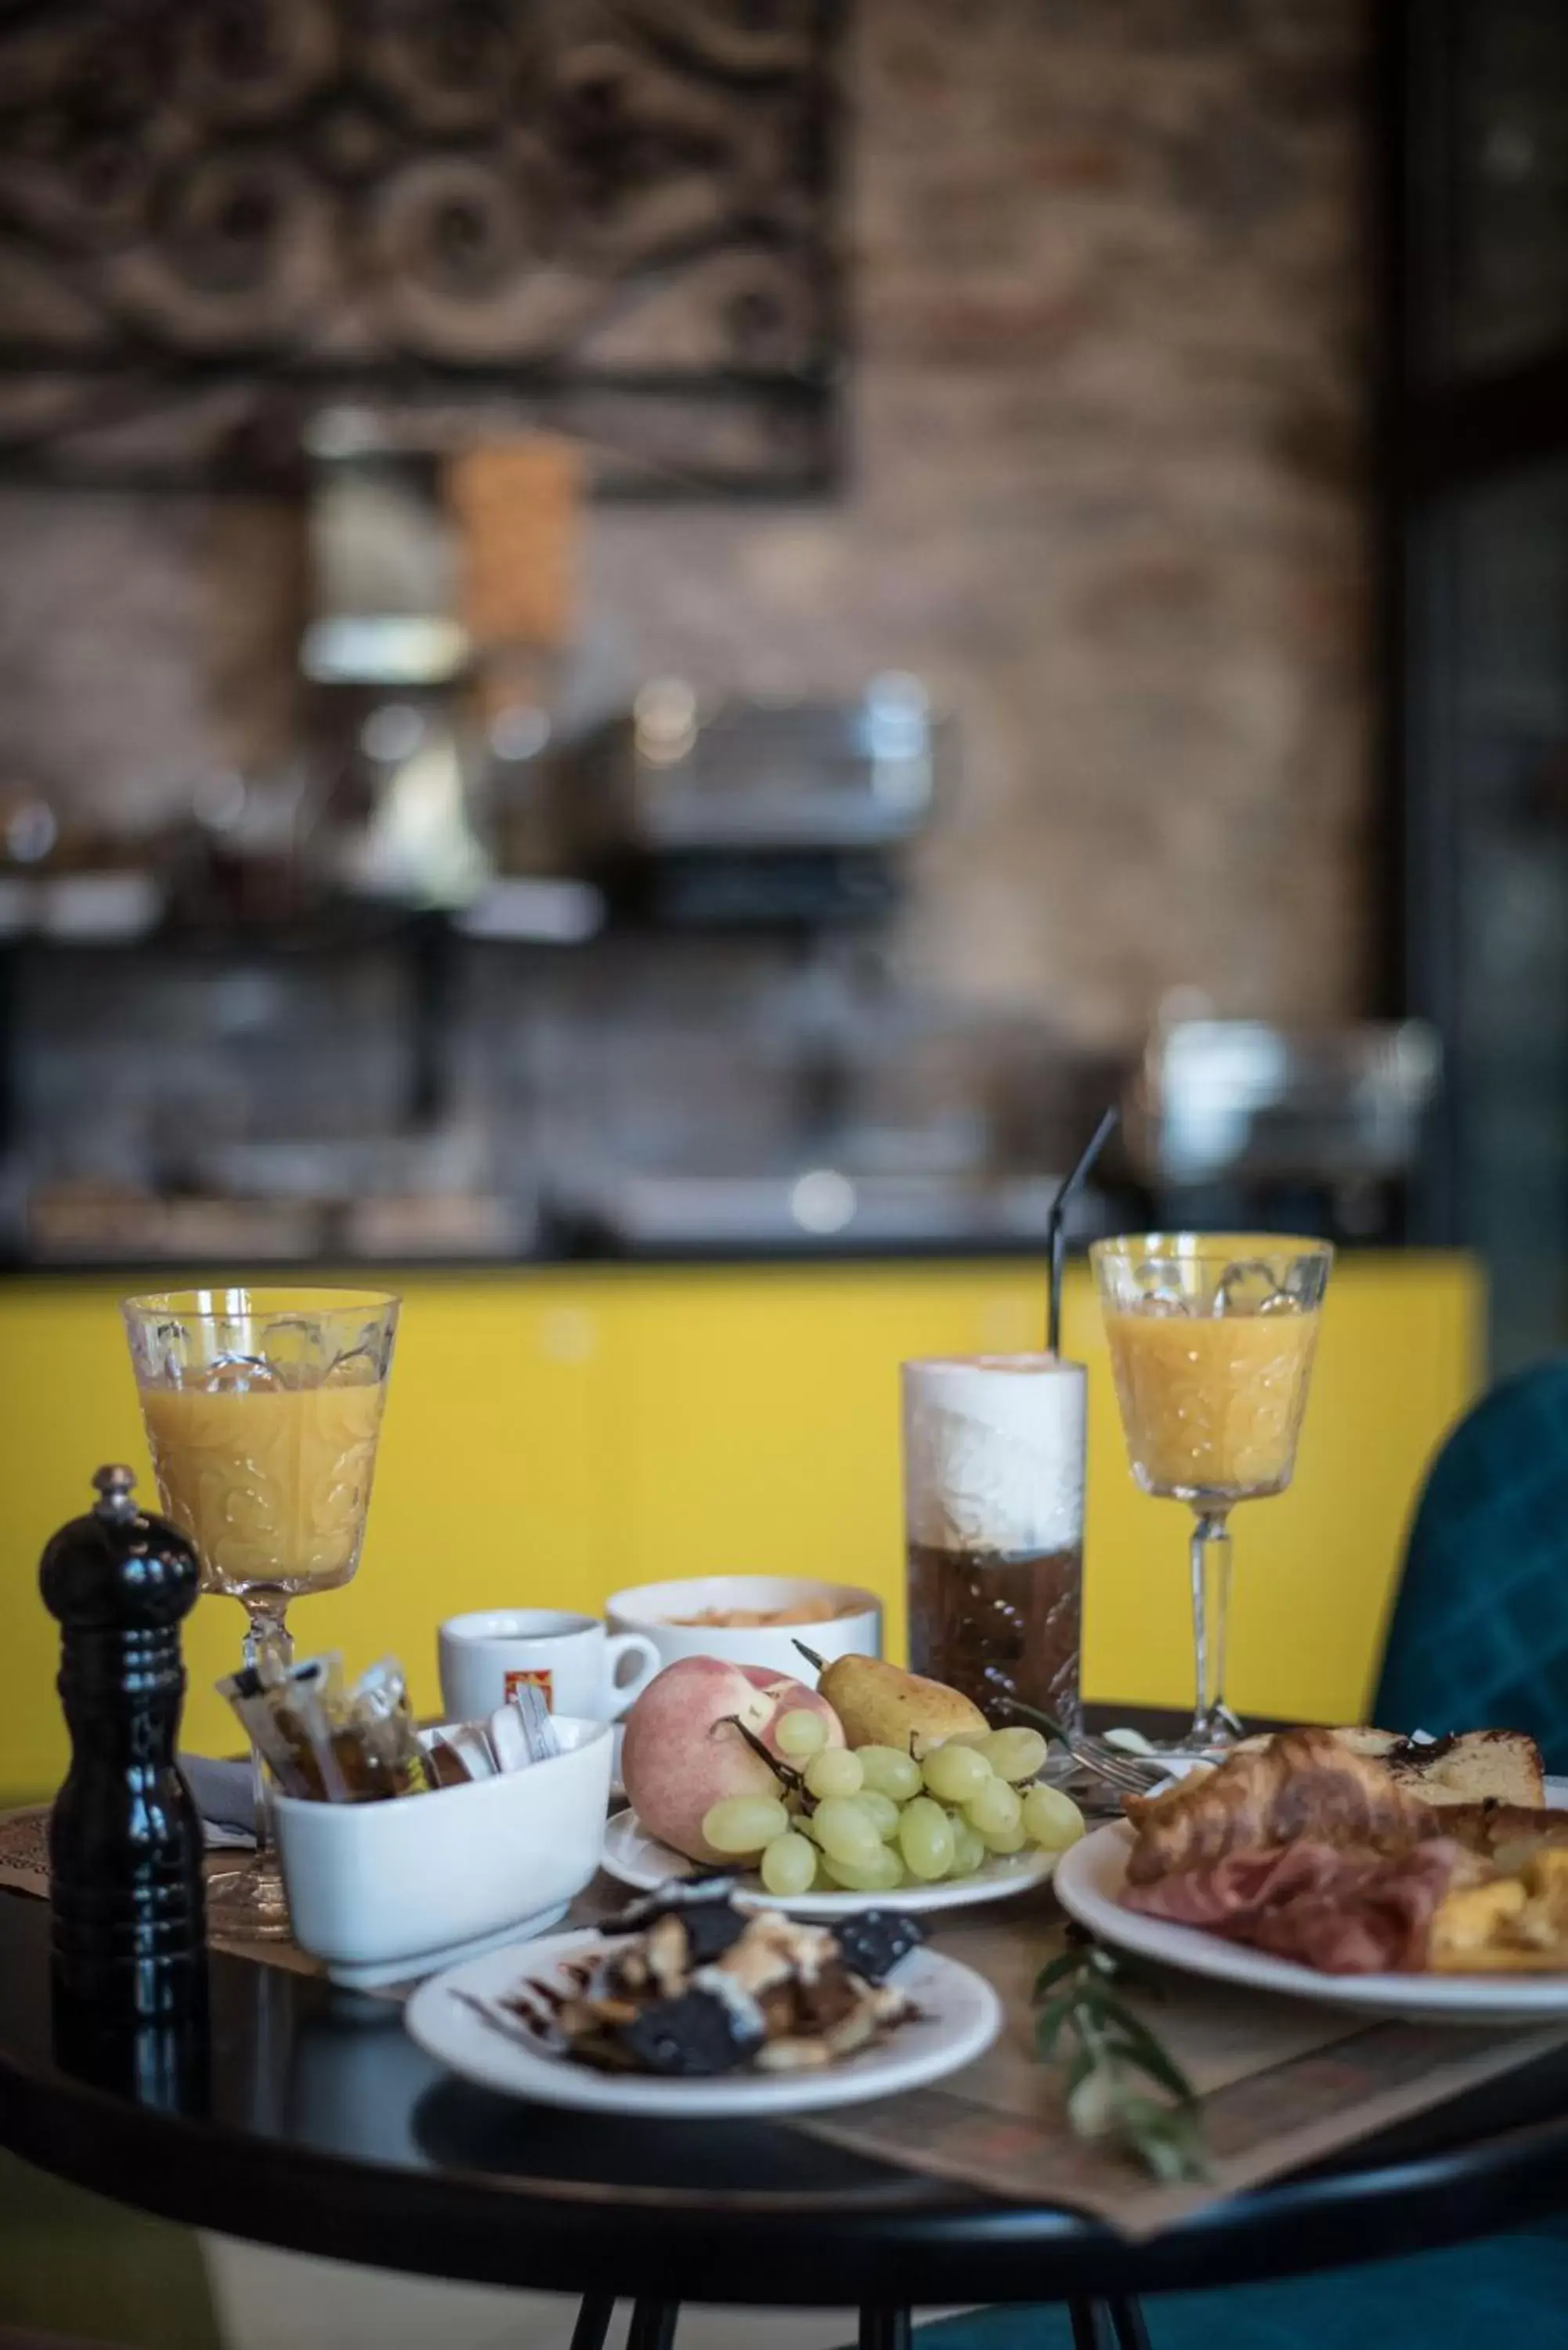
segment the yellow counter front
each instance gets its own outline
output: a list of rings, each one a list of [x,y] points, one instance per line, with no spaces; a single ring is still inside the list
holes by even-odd
[[[910,1354],[1013,1350],[1039,1344],[1044,1285],[1037,1265],[1004,1261],[715,1267],[524,1268],[396,1278],[405,1302],[363,1564],[349,1589],[296,1603],[291,1620],[302,1652],[338,1646],[355,1669],[389,1651],[406,1660],[421,1709],[436,1707],[434,1627],[444,1615],[485,1605],[553,1605],[592,1610],[625,1584],[719,1571],[813,1574],[870,1585],[887,1598],[893,1653],[903,1642],[898,1363]],[[1293,1490],[1237,1513],[1231,1697],[1242,1712],[1339,1721],[1363,1716],[1414,1495],[1431,1452],[1481,1379],[1481,1282],[1467,1258],[1414,1253],[1345,1257],[1333,1276]],[[54,1527],[91,1503],[88,1477],[102,1461],[129,1459],[153,1496],[112,1277],[32,1277],[0,1283],[0,1414],[6,1486],[0,1610],[0,1799],[51,1788],[67,1746],[54,1687],[57,1633],[36,1596],[37,1555]],[[1092,1697],[1184,1707],[1191,1699],[1185,1511],[1139,1496],[1129,1478],[1088,1275],[1074,1267],[1064,1304],[1064,1348],[1090,1365],[1085,1690]],[[211,1752],[234,1746],[234,1724],[211,1686],[236,1660],[244,1618],[235,1602],[210,1598],[187,1627],[187,1742]]]

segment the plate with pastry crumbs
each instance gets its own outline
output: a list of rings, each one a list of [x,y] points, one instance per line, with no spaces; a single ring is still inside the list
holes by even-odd
[[[1252,1742],[1207,1774],[1189,1776],[1158,1795],[1128,1801],[1130,1819],[1096,1830],[1061,1856],[1054,1883],[1064,1908],[1107,1945],[1194,1975],[1387,2018],[1497,2026],[1568,2021],[1568,1815],[1558,1786],[1490,1732],[1447,1744],[1445,1780],[1400,1768],[1405,1756],[1372,1742],[1375,1734],[1303,1729]]]
[[[915,1921],[892,1909],[828,1926],[801,1923],[701,1888],[670,1887],[629,1909],[607,1927],[563,1934],[490,1953],[430,1980],[409,2001],[404,2021],[418,2044],[458,2074],[487,2088],[557,2107],[670,2119],[781,2116],[882,2097],[938,2079],[978,2057],[997,2036],[1003,2016],[995,1991],[975,1970],[925,1949]]]

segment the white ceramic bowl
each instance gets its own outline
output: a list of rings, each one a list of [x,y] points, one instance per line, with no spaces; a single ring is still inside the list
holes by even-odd
[[[598,1866],[607,1807],[613,1742],[608,1723],[556,1717],[564,1753],[527,1770],[416,1797],[356,1805],[275,1797],[276,1835],[296,1940],[339,1979],[365,1983],[412,1976],[450,1961],[450,1953],[527,1927],[540,1932],[592,1878]]]
[[[848,1654],[881,1655],[882,1607],[871,1591],[815,1579],[739,1575],[716,1575],[631,1587],[613,1595],[606,1605],[607,1620],[614,1632],[640,1632],[653,1640],[665,1665],[693,1656],[714,1656],[734,1663],[771,1667],[809,1680],[810,1669],[794,1644],[797,1638],[826,1660]],[[805,1624],[732,1627],[674,1621],[714,1609],[772,1610],[825,1598],[850,1612]]]

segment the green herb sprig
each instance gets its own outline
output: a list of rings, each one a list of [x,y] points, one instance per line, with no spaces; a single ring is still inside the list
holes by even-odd
[[[1170,2184],[1209,2175],[1199,2101],[1193,2085],[1158,2039],[1117,1995],[1119,1988],[1132,1982],[1159,1996],[1158,1982],[1133,1962],[1084,1938],[1075,1937],[1068,1950],[1041,1970],[1034,1986],[1036,2046],[1042,2060],[1065,2064],[1066,2109],[1071,2126],[1082,2137],[1116,2138],[1158,2178]],[[1152,2084],[1165,2095],[1153,2096],[1144,2084]]]

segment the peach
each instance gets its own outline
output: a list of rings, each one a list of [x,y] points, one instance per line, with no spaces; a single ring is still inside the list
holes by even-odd
[[[828,1745],[844,1745],[844,1731],[833,1709],[816,1691],[772,1668],[741,1666],[708,1656],[678,1659],[659,1672],[637,1700],[627,1717],[620,1770],[627,1793],[647,1833],[691,1858],[712,1864],[725,1859],[704,1842],[701,1823],[712,1805],[725,1797],[781,1793],[781,1783],[734,1725],[739,1719],[775,1754],[774,1732],[779,1718],[794,1710],[812,1711],[823,1719]]]

